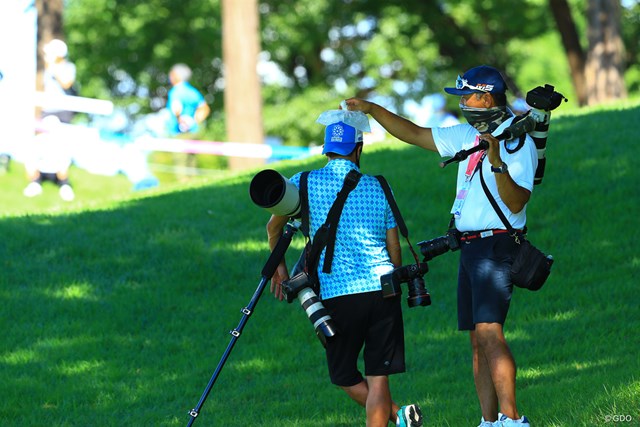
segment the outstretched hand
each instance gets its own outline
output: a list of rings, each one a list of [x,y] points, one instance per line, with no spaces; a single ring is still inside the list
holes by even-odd
[[[353,111],[360,111],[366,114],[370,113],[372,103],[368,101],[362,99],[356,98],[351,98],[344,101],[344,104],[346,104],[348,110]],[[339,107],[342,109],[342,105]]]

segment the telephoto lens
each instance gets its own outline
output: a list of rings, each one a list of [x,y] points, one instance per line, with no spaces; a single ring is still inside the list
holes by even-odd
[[[328,311],[324,306],[315,292],[310,287],[306,287],[299,292],[297,297],[300,303],[314,327],[317,335],[323,345],[326,345],[326,339],[335,336],[337,332],[335,324]]]
[[[418,245],[424,257],[424,262],[429,261],[437,256],[444,254],[450,250],[455,251],[460,248],[460,232],[454,228],[450,228],[447,232],[445,236],[438,237],[430,240],[418,242]]]
[[[446,236],[443,236],[426,241],[419,242],[418,244],[425,261],[428,261],[438,256],[447,252],[450,248],[448,240]]]
[[[258,206],[267,210],[275,215],[295,217],[299,216],[300,210],[300,200],[297,187],[287,179],[274,170],[266,169],[255,175],[250,184],[250,196],[253,202]]]

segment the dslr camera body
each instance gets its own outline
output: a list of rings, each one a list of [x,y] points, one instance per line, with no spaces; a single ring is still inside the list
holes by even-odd
[[[418,306],[427,306],[431,304],[431,300],[429,292],[427,291],[423,277],[428,271],[428,265],[425,263],[419,263],[399,267],[390,272],[380,277],[382,292],[384,298],[391,298],[401,294],[401,283],[408,283],[409,294],[407,298],[407,302],[410,308]]]
[[[529,91],[526,96],[526,102],[531,108],[528,112],[515,118],[510,126],[501,133],[497,138],[510,140],[527,133],[531,136],[536,146],[538,158],[538,164],[534,178],[534,184],[537,185],[541,183],[544,176],[546,161],[545,153],[550,123],[551,111],[557,108],[564,99],[565,103],[568,100],[563,95],[555,90],[554,86],[545,83],[544,87],[539,86]]]

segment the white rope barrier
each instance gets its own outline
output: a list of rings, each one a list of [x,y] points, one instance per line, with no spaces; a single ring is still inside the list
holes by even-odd
[[[52,95],[37,91],[35,94],[35,105],[47,109],[55,109],[78,112],[92,114],[105,115],[109,115],[113,113],[114,106],[111,101],[77,96],[61,95]]]

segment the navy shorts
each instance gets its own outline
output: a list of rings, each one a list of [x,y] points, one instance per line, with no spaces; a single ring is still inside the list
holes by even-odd
[[[45,172],[41,172],[39,177],[37,181],[41,183],[47,181],[51,182],[54,184],[59,186],[63,184],[63,181],[59,179],[56,173]]]
[[[510,276],[510,271],[517,248],[515,241],[508,233],[504,233],[485,238],[479,238],[466,242],[461,242],[461,250],[458,281],[458,330],[474,330],[477,323],[497,323],[504,324],[509,309],[513,287]]]
[[[405,372],[404,332],[401,305],[401,297],[383,298],[380,291],[341,296],[322,301],[335,322],[338,334],[327,342],[326,353],[330,378],[333,384],[344,387],[356,385],[362,381],[363,377],[357,366],[359,355],[363,348],[364,370],[366,376],[384,376]]]

